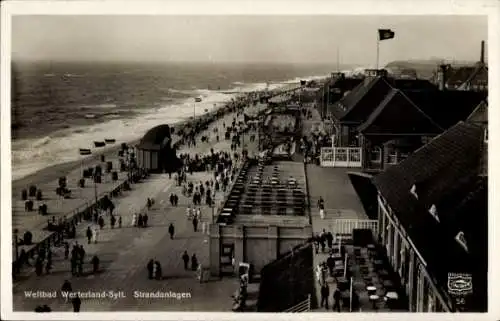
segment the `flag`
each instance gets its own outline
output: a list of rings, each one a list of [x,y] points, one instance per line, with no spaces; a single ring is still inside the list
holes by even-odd
[[[201,98],[197,97],[196,99],[195,97],[195,102],[200,102],[203,100]]]
[[[91,150],[89,149],[84,149],[80,148],[79,150],[79,154],[82,155],[89,155],[91,154]]]
[[[379,37],[379,41],[391,39],[395,37],[395,32],[390,29],[378,29]]]

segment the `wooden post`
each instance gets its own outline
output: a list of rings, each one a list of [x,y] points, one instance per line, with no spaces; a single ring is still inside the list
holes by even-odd
[[[346,253],[345,257],[344,270],[344,278],[346,277],[347,267],[347,260],[348,256]]]
[[[351,276],[350,281],[350,312],[352,312],[352,307],[353,291],[353,279]]]

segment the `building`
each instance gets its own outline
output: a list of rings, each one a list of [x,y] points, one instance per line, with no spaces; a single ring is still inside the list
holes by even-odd
[[[294,162],[276,162],[266,166],[263,161],[258,164],[251,164],[247,161],[241,170],[218,215],[215,223],[210,225],[210,270],[212,275],[217,276],[233,273],[233,258],[236,264],[243,263],[250,264],[255,274],[259,274],[263,267],[289,251],[296,246],[305,243],[312,235],[312,229],[309,218],[306,212],[306,203],[307,195],[305,186],[306,182],[303,164]]]
[[[438,85],[441,90],[454,90],[477,91],[481,91],[483,92],[488,90],[488,68],[485,62],[485,42],[481,41],[481,52],[480,59],[476,64],[471,66],[453,67],[448,64],[441,64],[438,69],[434,77],[434,82]]]
[[[397,163],[422,146],[435,136],[460,121],[465,121],[474,109],[486,96],[486,92],[439,90],[429,81],[418,79],[396,79],[388,77],[384,70],[367,70],[363,82],[335,103],[329,110],[331,114],[334,128],[332,139],[335,146],[324,148],[319,162],[324,166],[351,167],[360,167],[369,172],[377,172]]]
[[[140,168],[146,169],[152,172],[162,172],[169,171],[173,172],[177,170],[178,166],[180,166],[180,160],[177,158],[175,150],[171,146],[171,128],[167,124],[157,126],[151,129],[145,134],[136,147],[137,163]]]
[[[488,228],[488,199],[487,172],[483,167],[487,141],[482,127],[470,122],[459,122],[418,150],[401,163],[391,167],[373,178],[373,182],[378,191],[378,239],[385,248],[390,262],[401,278],[408,296],[410,311],[415,312],[463,311],[478,312],[487,310]]]

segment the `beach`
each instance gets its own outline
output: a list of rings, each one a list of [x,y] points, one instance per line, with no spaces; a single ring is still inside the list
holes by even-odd
[[[92,182],[87,179],[85,188],[81,188],[76,185],[81,176],[81,169],[95,166],[99,164],[103,165],[100,157],[104,155],[106,162],[111,160],[114,169],[119,168],[119,161],[118,152],[121,148],[121,141],[116,141],[114,146],[105,149],[85,158],[82,165],[82,161],[75,161],[51,166],[21,179],[14,181],[12,185],[12,228],[18,230],[18,234],[21,238],[26,230],[33,233],[33,240],[35,244],[42,241],[53,233],[46,230],[47,220],[52,217],[59,219],[68,215],[68,219],[79,213],[99,199],[118,189],[126,178],[126,172],[118,172],[118,181],[111,181],[109,175],[105,175],[102,184],[97,184],[96,189],[92,188]],[[26,212],[24,208],[24,203],[21,199],[21,193],[23,189],[28,189],[32,184],[43,191],[43,200],[34,202],[34,211]],[[72,195],[70,199],[62,199],[56,195],[55,190],[58,185],[57,179],[63,176],[67,177],[68,188],[72,190]],[[213,143],[202,143],[190,148],[181,145],[178,153],[188,152],[193,153],[208,153]],[[37,209],[40,204],[47,204],[49,213],[45,216],[38,214]],[[210,117],[227,108],[224,106],[199,116],[201,118]],[[189,119],[172,125],[176,130],[183,127],[187,123],[193,121]],[[222,116],[223,122],[230,123],[233,116],[232,112]],[[209,125],[208,135],[213,128],[214,124],[222,120],[217,118]],[[173,145],[180,138],[175,133],[171,136]],[[245,107],[249,110],[262,108],[260,104],[256,106]],[[141,186],[133,184],[131,193]],[[137,141],[127,142],[128,146],[134,146]],[[239,98],[235,103],[241,103],[243,98]],[[33,248],[24,246],[27,251]]]

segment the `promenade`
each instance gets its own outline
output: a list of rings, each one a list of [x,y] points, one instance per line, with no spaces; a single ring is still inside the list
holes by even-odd
[[[314,235],[320,234],[324,230],[328,232],[333,230],[333,226],[337,219],[369,219],[364,211],[362,204],[357,195],[349,179],[347,173],[357,170],[352,168],[329,168],[321,167],[315,164],[306,164],[308,189],[311,209],[312,227]],[[303,121],[303,127],[304,135],[309,135],[312,130],[323,127],[318,110],[310,107],[312,114],[312,118]],[[313,264],[314,269],[328,258],[328,254],[319,252],[318,254],[313,254]],[[330,289],[329,304],[330,312],[332,312],[333,301],[332,294],[336,287],[333,278],[327,278]],[[323,197],[325,208],[325,218],[321,220],[317,203],[320,197]],[[320,287],[318,280],[315,275],[315,284],[317,303],[321,302]],[[326,312],[325,308],[316,307],[313,312]],[[349,307],[343,307],[342,312],[349,312]]]
[[[69,260],[64,260],[63,248],[53,248],[53,269],[49,275],[36,276],[30,269],[24,270],[19,279],[14,285],[14,311],[32,311],[38,304],[47,304],[55,311],[71,311],[72,307],[61,299],[35,299],[26,297],[26,291],[34,290],[49,291],[59,291],[65,278],[71,281],[74,290],[83,291],[123,291],[126,298],[110,299],[82,299],[82,311],[121,311],[125,310],[176,311],[229,311],[232,304],[231,294],[237,289],[238,285],[234,279],[227,279],[212,281],[200,284],[193,271],[185,271],[181,257],[185,249],[190,256],[195,253],[201,266],[208,266],[208,236],[202,233],[202,222],[209,223],[212,219],[212,209],[205,205],[200,206],[202,213],[202,219],[195,233],[192,224],[186,217],[186,208],[192,200],[182,196],[181,187],[175,185],[174,174],[170,180],[167,174],[157,174],[138,184],[132,185],[133,190],[113,200],[115,204],[115,214],[122,217],[123,227],[110,229],[109,217],[105,217],[106,225],[99,233],[97,244],[88,244],[84,233],[90,223],[83,222],[77,226],[77,243],[83,245],[86,252],[84,270],[89,275],[78,277],[71,277]],[[210,125],[208,130],[200,135],[210,135],[210,143],[197,143],[196,147],[181,149],[180,153],[207,153],[212,149],[229,151],[230,142],[222,139],[217,143],[212,131],[216,125],[219,129],[219,134],[223,132],[223,123],[230,124],[235,114],[230,114]],[[158,290],[189,294],[191,298],[177,299],[134,299],[134,291],[142,291],[153,292]],[[147,197],[155,198],[155,204],[148,213],[149,219],[147,228],[131,227],[132,215],[145,207]],[[151,259],[161,262],[164,280],[147,280],[146,264]],[[188,181],[198,182],[213,179],[213,172],[197,172],[187,175]],[[91,266],[89,262],[95,253],[100,259],[100,272],[96,275],[90,274]],[[169,197],[172,192],[179,196],[179,207],[172,207],[169,202]],[[172,241],[168,233],[168,226],[171,222],[175,227],[175,236]],[[257,142],[250,143],[248,138],[244,140],[249,150],[255,151]],[[217,206],[225,196],[222,192],[217,192],[215,202]]]

